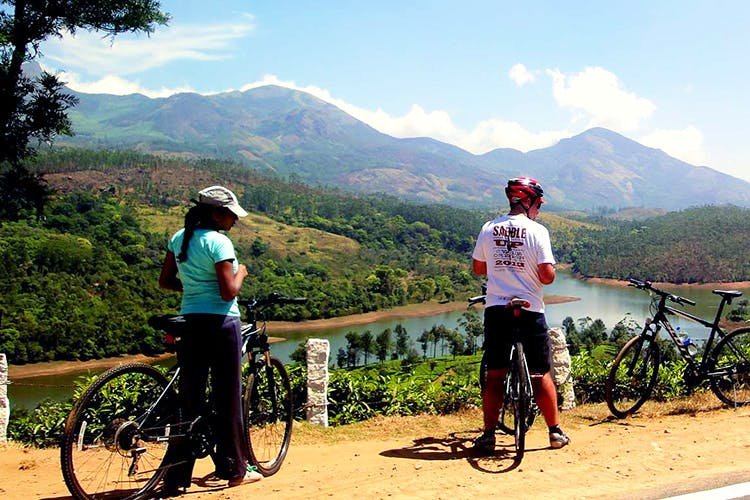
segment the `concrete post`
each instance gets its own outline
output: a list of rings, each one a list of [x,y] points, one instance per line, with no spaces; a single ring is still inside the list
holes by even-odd
[[[0,352],[0,443],[4,443],[7,442],[7,430],[9,421],[10,405],[7,395],[8,373],[8,367],[6,355]]]
[[[330,349],[330,345],[328,339],[308,339],[306,343],[307,363],[307,395],[306,418],[310,423],[320,425],[324,427],[328,427],[327,396],[327,388],[329,376],[328,369]]]
[[[564,332],[561,328],[556,327],[549,329],[550,346],[552,362],[552,376],[558,391],[558,395],[562,400],[560,407],[564,410],[571,409],[576,406],[573,382],[571,375],[571,360]]]

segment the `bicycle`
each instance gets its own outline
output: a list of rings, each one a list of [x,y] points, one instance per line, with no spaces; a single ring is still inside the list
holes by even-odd
[[[705,381],[709,381],[712,392],[724,403],[731,406],[750,404],[750,328],[743,327],[727,333],[719,325],[723,309],[735,298],[741,296],[743,292],[730,290],[713,290],[721,299],[715,319],[711,322],[682,310],[667,305],[667,301],[680,305],[695,305],[694,301],[665,291],[653,286],[652,282],[629,279],[629,285],[655,295],[650,307],[654,318],[647,318],[641,333],[629,340],[616,356],[605,384],[605,399],[612,414],[618,418],[624,418],[636,412],[650,396],[657,380],[661,358],[659,345],[657,341],[661,330],[665,330],[686,365],[684,376],[689,393]],[[711,329],[701,357],[691,352],[690,345],[685,345],[667,316],[671,314],[680,316]]]
[[[515,463],[521,463],[525,452],[525,437],[527,432],[532,426],[539,412],[535,401],[530,372],[527,363],[523,345],[521,341],[522,333],[519,326],[514,326],[512,333],[514,339],[511,348],[509,369],[504,382],[504,391],[503,402],[496,430],[514,437]],[[518,298],[514,298],[505,306],[513,309],[513,316],[518,319],[526,308],[530,306],[528,301]],[[480,385],[484,390],[487,368],[485,354],[483,354],[480,366]],[[486,295],[469,298],[469,306],[479,303],[485,303]]]
[[[168,445],[186,439],[195,458],[202,458],[213,454],[216,442],[212,406],[207,390],[207,412],[192,421],[182,420],[177,397],[178,378],[180,370],[179,361],[165,375],[155,367],[142,363],[132,363],[112,368],[97,377],[76,402],[66,420],[61,441],[61,466],[66,485],[76,499],[109,498],[143,498],[155,490],[168,468],[177,464],[167,453]],[[293,403],[290,382],[283,363],[271,355],[265,321],[258,319],[258,311],[276,304],[297,304],[305,302],[305,298],[291,298],[272,293],[266,298],[237,301],[245,309],[247,323],[241,327],[243,362],[243,423],[250,460],[263,476],[270,476],[279,470],[288,450],[292,433]],[[166,332],[167,342],[174,340],[175,349],[179,352],[179,337],[185,326],[185,318],[177,315],[154,315],[149,320],[149,325]]]

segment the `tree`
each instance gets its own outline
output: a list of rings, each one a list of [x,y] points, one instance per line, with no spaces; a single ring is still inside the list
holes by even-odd
[[[459,325],[464,328],[466,335],[466,346],[468,354],[475,354],[477,349],[478,338],[484,334],[484,329],[483,322],[478,313],[475,310],[471,309],[462,314],[458,321]]]
[[[361,343],[361,335],[355,331],[351,331],[345,334],[345,338],[347,342],[347,367],[356,367],[358,363],[359,354],[362,348]]]
[[[361,334],[360,339],[360,344],[359,344],[364,356],[364,365],[367,365],[368,363],[369,354],[373,354],[375,345],[373,336],[371,330],[366,330]]]
[[[40,176],[29,173],[23,161],[34,156],[38,143],[49,143],[58,135],[71,133],[67,111],[78,102],[73,95],[62,92],[63,83],[46,71],[35,77],[24,76],[22,66],[40,55],[40,44],[51,36],[61,37],[66,32],[73,33],[80,29],[103,32],[112,37],[125,32],[153,32],[156,26],[166,24],[169,19],[168,14],[161,12],[159,2],[155,0],[0,0],[0,207],[5,207],[7,201],[13,201],[11,207],[0,212],[0,218],[19,218],[24,209],[34,209],[39,214],[50,193]],[[32,195],[30,199],[19,197],[25,193]]]
[[[460,355],[465,353],[466,348],[464,338],[457,330],[448,330],[448,339],[450,348],[450,352],[453,357]]]
[[[394,329],[396,336],[396,346],[395,350],[398,357],[403,357],[407,355],[410,346],[408,334],[406,329],[399,323]]]
[[[290,355],[290,360],[301,365],[306,366],[307,362],[307,354],[306,341],[301,341],[297,346],[294,351]]]
[[[378,360],[382,363],[388,358],[388,354],[392,347],[392,332],[390,328],[387,328],[377,335],[375,340],[376,348],[376,353]]]
[[[343,368],[347,366],[348,364],[348,358],[349,358],[347,350],[342,347],[341,346],[338,350],[337,355],[337,365],[339,368]]]

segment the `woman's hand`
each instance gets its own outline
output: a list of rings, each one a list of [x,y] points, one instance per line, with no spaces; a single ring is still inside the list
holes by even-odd
[[[238,268],[236,275],[239,275],[241,280],[248,276],[248,272],[246,267],[244,264],[240,264],[239,263]]]

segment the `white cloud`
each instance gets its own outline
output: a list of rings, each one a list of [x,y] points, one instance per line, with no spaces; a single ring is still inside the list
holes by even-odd
[[[640,138],[639,142],[647,146],[660,149],[671,156],[694,165],[705,165],[706,161],[706,153],[704,147],[704,137],[702,132],[694,126],[689,126],[683,129],[664,129],[656,130]]]
[[[276,85],[308,93],[339,108],[348,114],[382,132],[399,138],[414,137],[430,137],[459,147],[476,154],[481,154],[497,148],[512,148],[525,151],[546,147],[592,126],[603,126],[626,134],[640,127],[640,122],[649,116],[655,108],[651,102],[625,91],[615,75],[600,68],[588,68],[579,74],[565,75],[557,70],[547,70],[553,81],[552,92],[560,106],[572,113],[573,121],[579,124],[573,129],[530,131],[516,121],[494,118],[483,120],[468,131],[455,124],[449,112],[440,109],[430,110],[414,103],[404,115],[392,115],[381,109],[369,110],[334,97],[328,90],[315,86],[305,86],[281,79],[274,75],[265,75],[261,80],[244,85],[238,90],[243,91],[268,85]],[[657,130],[639,139],[643,144],[661,149],[671,155],[693,164],[704,164],[703,134],[693,126],[680,130]],[[63,73],[61,78],[67,81],[69,87],[82,92],[119,94],[139,93],[152,97],[166,97],[175,93],[195,91],[189,87],[150,89],[143,87],[139,82],[112,75],[106,75],[95,81],[85,81],[75,73]],[[218,92],[201,92],[206,95]],[[235,89],[223,89],[221,93]]]
[[[136,93],[145,95],[151,98],[167,97],[174,94],[184,92],[194,92],[194,89],[187,87],[170,88],[162,87],[156,90],[143,87],[140,83],[128,80],[115,75],[106,75],[95,81],[84,81],[77,73],[69,72],[62,72],[58,74],[61,81],[65,82],[68,87],[79,92],[95,94],[100,93],[116,95],[127,95]],[[51,70],[43,66],[45,70],[52,72]]]
[[[263,79],[242,86],[239,90],[244,91],[268,85],[275,85],[308,93],[337,107],[348,114],[381,132],[398,138],[428,137],[457,146],[475,154],[480,154],[499,148],[512,148],[524,151],[550,146],[562,138],[572,135],[568,130],[533,132],[529,131],[516,122],[497,119],[484,120],[468,131],[460,128],[453,121],[449,113],[443,110],[428,110],[414,103],[406,114],[399,116],[394,116],[380,109],[368,110],[332,96],[328,90],[315,86],[301,86],[292,81],[281,80],[276,75],[264,75]],[[154,98],[165,97],[180,92],[194,92],[190,87],[151,89],[143,87],[140,83],[124,79],[118,76],[108,75],[95,81],[84,81],[77,73],[67,72],[61,75],[61,79],[72,89],[86,93],[105,93],[119,95],[138,93]],[[218,92],[201,92],[205,95],[214,94]],[[230,91],[235,89],[225,89],[220,92]]]
[[[572,135],[569,131],[546,131],[535,133],[527,130],[516,122],[494,119],[482,121],[472,130],[466,131],[456,125],[447,111],[441,110],[426,110],[418,104],[413,104],[406,114],[399,116],[393,116],[380,109],[374,111],[361,108],[340,99],[334,98],[327,90],[314,86],[300,86],[292,81],[284,81],[273,75],[265,75],[262,80],[244,86],[239,90],[243,91],[267,85],[276,85],[306,92],[334,105],[354,117],[381,132],[398,138],[419,137],[430,137],[443,142],[449,143],[476,154],[481,154],[502,147],[512,148],[526,151],[552,145],[562,138]]]
[[[93,32],[80,31],[74,36],[66,33],[61,39],[53,38],[46,42],[43,48],[45,59],[99,77],[112,74],[129,75],[135,74],[164,65],[174,60],[220,60],[230,58],[233,42],[248,35],[255,27],[254,19],[249,15],[244,15],[234,23],[206,25],[174,25],[158,30],[149,37],[142,35],[119,35],[113,39],[105,37]]]
[[[561,108],[570,110],[573,114],[573,124],[586,120],[584,128],[600,126],[623,132],[632,132],[638,130],[642,121],[651,116],[656,107],[650,100],[640,97],[634,93],[626,91],[616,75],[600,67],[587,67],[581,72],[567,76],[555,68],[545,71],[552,79],[554,97]]]
[[[527,69],[525,65],[518,63],[513,66],[509,71],[509,77],[515,82],[517,86],[521,87],[528,83],[532,83],[535,81],[535,77],[532,72]]]

